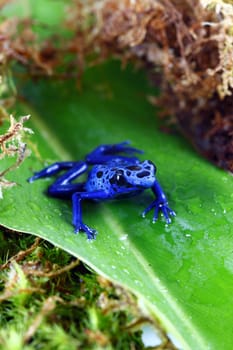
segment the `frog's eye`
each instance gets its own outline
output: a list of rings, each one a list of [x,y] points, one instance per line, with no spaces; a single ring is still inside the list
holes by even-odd
[[[109,178],[111,179],[109,180],[112,185],[114,184],[119,186],[123,186],[127,184],[127,181],[125,177],[124,176],[124,172],[121,170],[117,170],[113,177]]]

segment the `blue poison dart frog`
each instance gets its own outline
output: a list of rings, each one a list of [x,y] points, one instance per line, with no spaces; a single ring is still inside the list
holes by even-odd
[[[153,222],[157,221],[160,211],[164,216],[167,224],[171,223],[171,216],[175,216],[175,212],[169,208],[167,199],[162,189],[155,176],[156,167],[150,160],[140,161],[134,154],[144,152],[128,146],[129,142],[122,142],[122,143],[110,145],[100,145],[90,153],[86,157],[84,161],[73,161],[57,162],[41,170],[28,179],[30,183],[40,178],[52,176],[61,171],[65,171],[62,175],[57,178],[53,184],[48,187],[48,195],[55,197],[72,199],[73,213],[73,223],[76,234],[83,230],[86,234],[88,239],[94,239],[97,232],[85,224],[82,219],[82,209],[81,204],[82,200],[93,200],[98,201],[110,199],[122,198],[138,194],[150,188],[156,197],[148,207],[142,212],[143,218],[150,210],[154,209]],[[85,172],[89,172],[86,182],[80,183],[72,182]],[[92,166],[90,170],[88,166]],[[127,155],[121,155],[123,153]]]

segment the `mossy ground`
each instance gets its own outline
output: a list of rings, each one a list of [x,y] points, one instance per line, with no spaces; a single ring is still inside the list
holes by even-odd
[[[120,288],[111,284],[103,278],[97,275],[67,253],[47,243],[32,236],[3,230],[0,237],[1,245],[1,264],[0,281],[1,285],[0,304],[0,349],[4,350],[39,349],[56,350],[91,349],[144,349],[141,340],[141,332],[133,327],[140,317],[135,298]]]

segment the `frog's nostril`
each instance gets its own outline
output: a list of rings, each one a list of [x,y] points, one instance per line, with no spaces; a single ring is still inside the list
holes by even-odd
[[[133,165],[131,166],[127,166],[126,169],[133,171],[138,171],[142,169],[141,166],[137,165]]]
[[[155,172],[156,171],[156,167],[154,163],[153,162],[149,160],[145,160],[143,163],[144,167],[144,169],[146,169],[151,171],[153,168]]]

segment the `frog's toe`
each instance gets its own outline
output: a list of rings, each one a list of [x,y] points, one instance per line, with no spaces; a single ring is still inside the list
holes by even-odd
[[[171,217],[172,216],[176,216],[176,213],[165,204],[167,203],[162,203],[157,200],[155,200],[143,211],[142,216],[143,217],[152,209],[154,208],[154,210],[152,222],[155,223],[158,219],[160,211],[163,215],[167,224],[169,224],[172,222]]]
[[[87,235],[87,238],[88,240],[92,240],[96,239],[97,231],[93,229],[88,228],[88,231],[85,231],[86,235]]]
[[[38,173],[33,173],[35,174],[26,180],[30,183],[31,183],[40,178],[40,172],[36,172]]]
[[[143,151],[127,145],[131,144],[130,143],[130,141],[126,141],[110,146],[112,151],[112,152],[116,153],[121,152],[128,154],[138,153],[140,154],[144,153]]]
[[[169,208],[169,215],[175,217],[176,216],[176,212]]]
[[[157,206],[159,205],[155,206],[154,211],[154,213],[152,221],[154,223],[158,220],[159,212],[159,206]]]
[[[161,209],[162,212],[165,218],[167,224],[170,224],[172,221],[170,216],[176,216],[176,213],[171,209],[167,206],[163,206]]]
[[[154,202],[153,202],[141,213],[143,214],[141,214],[144,219],[146,215],[154,206]]]

